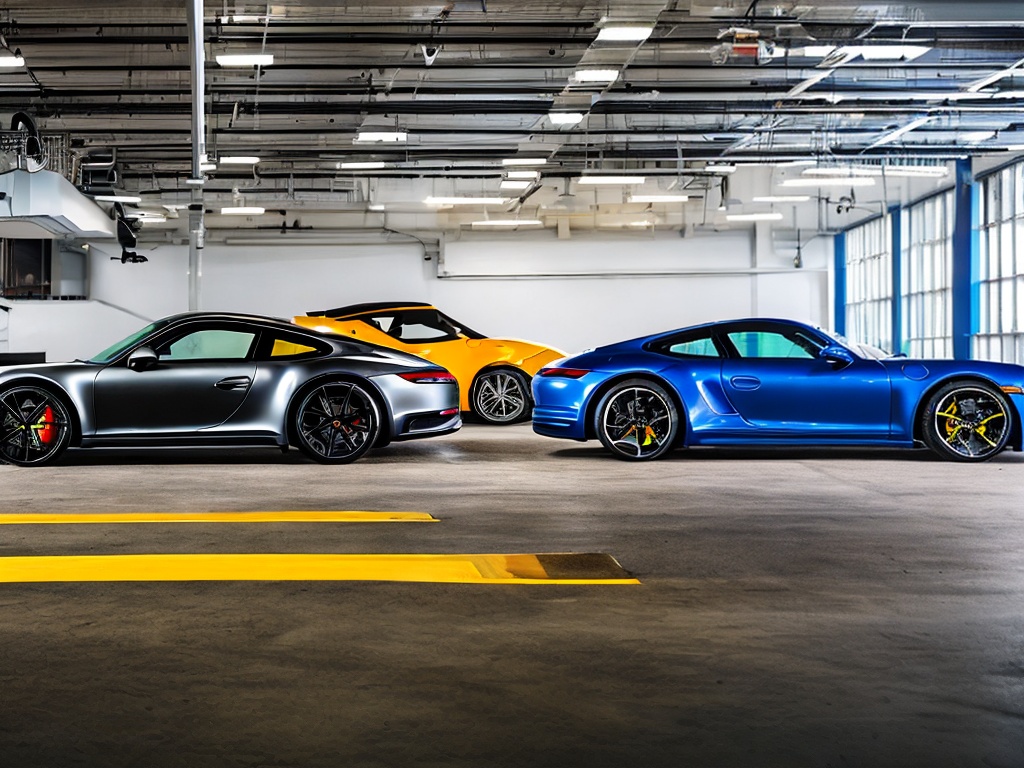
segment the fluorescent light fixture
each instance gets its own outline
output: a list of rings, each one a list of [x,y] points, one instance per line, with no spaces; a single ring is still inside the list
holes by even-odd
[[[620,71],[616,69],[585,69],[575,71],[572,77],[575,82],[580,83],[610,83],[615,81],[619,77]]]
[[[903,126],[897,128],[882,136],[869,146],[868,149],[872,149],[876,147],[891,143],[902,136],[922,126],[931,120],[933,116],[927,115],[915,119]]]
[[[960,134],[959,137],[962,142],[968,144],[977,144],[988,140],[995,137],[996,133],[995,131],[968,131]]]
[[[744,213],[726,214],[726,221],[746,222],[767,221],[777,221],[782,220],[783,216],[782,212],[763,212],[759,213]]]
[[[144,211],[130,211],[125,214],[125,218],[137,220],[143,223],[162,223],[167,221],[167,217],[163,214]]]
[[[265,213],[265,209],[263,207],[253,206],[235,206],[233,207],[222,207],[219,212],[223,215],[261,215]]]
[[[766,196],[754,196],[751,202],[766,203],[795,203],[808,202],[811,198],[807,195],[770,195]]]
[[[1020,59],[1009,67],[994,73],[968,85],[964,90],[971,92],[977,92],[986,87],[1002,79],[1011,75],[1024,64],[1024,59]]]
[[[517,171],[510,171],[506,172],[506,178],[510,179],[531,180],[538,178],[539,174],[537,171],[525,170],[521,170]]]
[[[108,202],[128,204],[137,204],[141,202],[141,197],[137,196],[110,194],[112,195],[94,195],[93,200],[100,202]]]
[[[711,173],[722,174],[730,174],[736,172],[737,166],[733,164],[727,164],[713,163],[706,165],[704,170]]]
[[[894,45],[881,44],[883,45],[866,45],[857,47],[858,51],[863,59],[867,61],[880,60],[902,60],[911,61],[929,52],[932,48],[925,46],[892,44]]]
[[[255,15],[231,15],[229,16],[221,16],[219,20],[223,23],[262,23],[262,17]]]
[[[507,158],[502,160],[502,164],[506,166],[525,166],[544,165],[548,162],[546,158]],[[566,114],[564,113],[552,113],[555,114]]]
[[[811,45],[801,47],[791,48],[789,52],[791,56],[801,56],[821,59],[827,56],[835,50],[835,46],[827,45]]]
[[[522,180],[503,180],[500,184],[500,189],[515,190],[521,190],[529,188],[534,182]]]
[[[0,56],[0,68],[15,68],[24,66],[24,58],[20,56]]]
[[[585,116],[582,112],[549,112],[548,117],[551,122],[556,125],[575,125],[581,123]]]
[[[372,203],[367,205],[367,211],[380,212],[386,211],[386,207],[384,204],[376,203]]]
[[[203,172],[216,170],[218,164],[210,162],[205,162],[200,164],[199,169]]]
[[[253,165],[258,164],[261,160],[261,158],[257,156],[221,156],[218,161],[221,164],[248,165]]]
[[[1000,148],[1006,151],[1024,151],[1024,144],[1014,144],[1012,145],[1008,145],[1004,147]]]
[[[438,197],[430,196],[423,201],[429,205],[500,205],[508,202],[508,198],[500,197]]]
[[[269,66],[274,64],[274,54],[221,54],[214,57],[219,66],[232,67],[259,66]]]
[[[811,187],[830,186],[863,187],[875,185],[875,179],[871,177],[859,176],[844,176],[842,177],[807,177],[788,179],[781,182],[781,186],[792,188],[798,187],[803,188]]]
[[[357,162],[340,162],[336,164],[336,168],[343,170],[377,170],[386,168],[386,163],[382,161],[359,161]]]
[[[685,202],[689,201],[689,196],[682,194],[634,194],[630,196],[629,202],[634,203],[662,203]]]
[[[601,29],[596,39],[597,42],[641,42],[646,40],[652,33],[654,27],[640,25],[610,24]]]
[[[403,131],[366,131],[359,132],[354,140],[355,142],[368,143],[378,142],[385,143],[403,143],[407,141],[408,133]]]
[[[582,176],[576,179],[577,184],[603,185],[611,185],[615,184],[620,185],[640,185],[645,183],[646,178],[642,176],[610,176],[591,175],[589,176]]]
[[[472,222],[472,228],[514,228],[522,226],[543,226],[543,222],[538,219],[501,219],[499,220],[484,220]]]

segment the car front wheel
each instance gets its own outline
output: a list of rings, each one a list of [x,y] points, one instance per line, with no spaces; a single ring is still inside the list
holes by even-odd
[[[373,446],[380,432],[381,425],[379,409],[370,393],[356,382],[336,381],[316,386],[302,398],[293,415],[293,432],[300,448],[309,456],[320,463],[349,463],[359,458]]]
[[[932,395],[923,411],[921,429],[925,444],[942,458],[958,461],[982,461],[990,458],[1004,449],[1010,436],[1012,425],[1010,408],[1004,395],[994,387],[980,382],[964,381],[948,383]]]
[[[0,391],[0,459],[8,463],[20,466],[39,466],[55,462],[68,446],[71,436],[71,421],[68,410],[62,400],[47,390],[33,386],[13,386]]]
[[[601,398],[596,411],[596,432],[603,445],[617,458],[631,461],[655,459],[669,451],[675,442],[679,427],[679,416],[672,399],[663,387],[651,381],[639,379],[632,379],[618,383]]]

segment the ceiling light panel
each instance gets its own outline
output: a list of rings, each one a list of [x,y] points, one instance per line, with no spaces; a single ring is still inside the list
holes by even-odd
[[[651,34],[654,27],[642,25],[608,24],[601,29],[595,42],[644,42]]]
[[[274,54],[220,54],[215,56],[215,61],[221,66],[228,67],[269,66],[274,64]]]
[[[606,176],[590,175],[577,178],[576,183],[586,185],[643,185],[647,179],[643,176],[614,176],[610,175]]]

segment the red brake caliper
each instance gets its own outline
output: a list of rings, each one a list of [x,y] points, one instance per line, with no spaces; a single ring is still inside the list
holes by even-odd
[[[50,406],[46,406],[43,413],[42,418],[38,424],[34,427],[41,443],[45,445],[51,443],[55,436],[54,414]]]

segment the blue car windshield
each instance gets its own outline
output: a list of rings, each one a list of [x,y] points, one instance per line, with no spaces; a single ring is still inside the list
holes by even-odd
[[[833,331],[820,331],[824,334],[843,345],[863,358],[880,360],[889,358],[895,356],[890,353],[878,347],[863,343],[851,341],[844,336]]]
[[[110,362],[140,340],[167,323],[164,322],[154,322],[104,350],[86,362],[101,364],[105,364]]]

